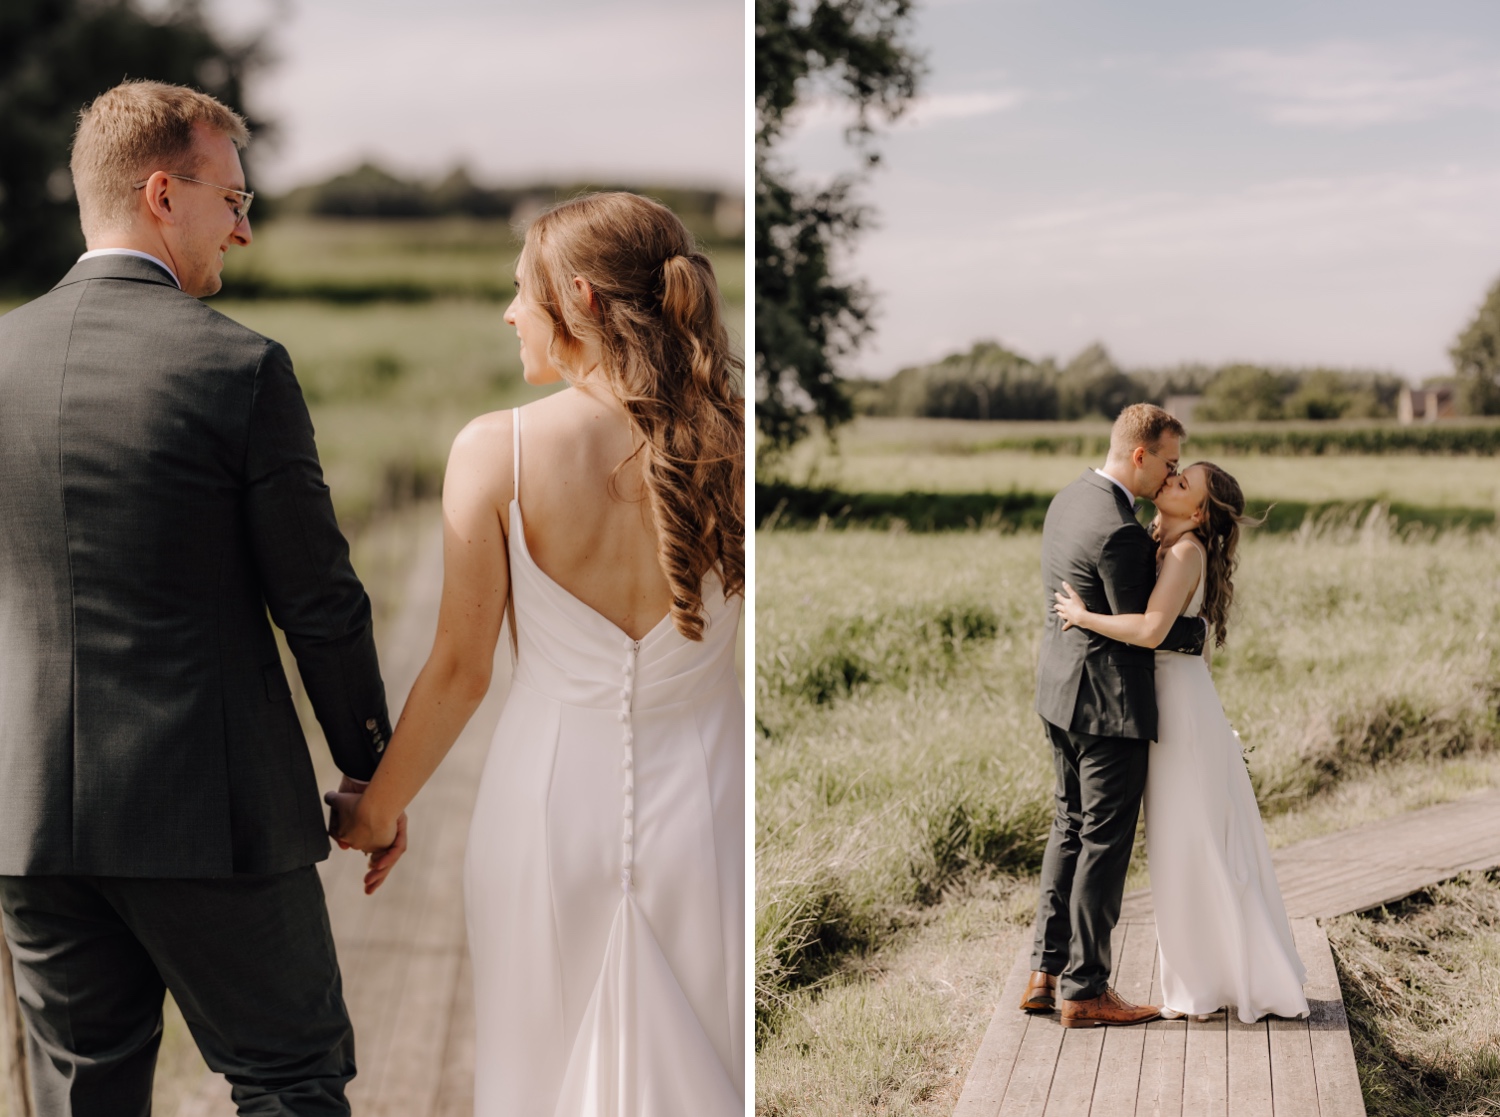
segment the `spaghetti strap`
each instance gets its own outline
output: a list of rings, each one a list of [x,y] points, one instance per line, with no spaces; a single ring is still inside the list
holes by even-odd
[[[519,505],[519,472],[521,429],[521,407],[516,407],[513,411],[513,501]]]

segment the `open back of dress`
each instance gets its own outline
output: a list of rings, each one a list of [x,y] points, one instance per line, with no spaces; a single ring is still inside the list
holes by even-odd
[[[484,770],[471,829],[466,869],[466,900],[476,996],[476,1117],[542,1113],[578,1117],[743,1114],[744,706],[734,662],[740,598],[727,599],[713,574],[702,585],[707,622],[702,642],[684,638],[666,617],[638,641],[556,583],[533,560],[527,548],[520,500],[521,410],[515,411],[516,494],[509,507],[509,552],[517,657],[511,688]]]

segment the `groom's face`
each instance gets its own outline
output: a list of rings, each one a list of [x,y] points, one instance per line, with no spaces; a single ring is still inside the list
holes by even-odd
[[[1137,453],[1137,467],[1141,485],[1138,496],[1154,497],[1170,477],[1175,475],[1180,458],[1180,437],[1171,433],[1165,433],[1155,448],[1139,447]]]
[[[233,247],[250,245],[252,238],[248,216],[238,217],[232,205],[238,200],[232,191],[245,191],[245,177],[237,149],[228,136],[201,125],[195,128],[194,156],[195,182],[172,178],[169,188],[175,221],[164,231],[183,291],[200,298],[219,292],[225,253]]]

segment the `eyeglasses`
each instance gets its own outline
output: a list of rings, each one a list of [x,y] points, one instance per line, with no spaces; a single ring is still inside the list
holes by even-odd
[[[168,177],[187,182],[210,186],[214,188],[236,196],[239,200],[237,204],[231,204],[231,209],[236,218],[236,225],[246,219],[255,196],[254,192],[240,190],[173,173],[168,173]],[[133,184],[133,189],[143,189],[150,179]]]
[[[1142,447],[1147,453],[1161,461],[1167,466],[1167,477],[1170,478],[1177,475],[1177,464],[1169,461],[1160,455],[1146,447]]]

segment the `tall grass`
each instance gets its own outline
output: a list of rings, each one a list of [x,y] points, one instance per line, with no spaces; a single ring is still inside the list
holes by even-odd
[[[1051,754],[1031,704],[1042,597],[1038,583],[1039,536],[984,532],[931,536],[851,530],[846,532],[761,532],[757,542],[757,1037],[763,1042],[782,1027],[796,990],[824,980],[916,921],[926,906],[978,877],[1035,870],[1050,816]],[[1213,670],[1226,710],[1249,747],[1253,778],[1265,810],[1272,814],[1325,797],[1348,781],[1405,761],[1491,750],[1500,742],[1500,582],[1495,579],[1493,534],[1401,535],[1379,519],[1281,536],[1252,537],[1244,549],[1231,645],[1217,655]]]
[[[1432,887],[1396,905],[1367,916],[1344,916],[1330,922],[1328,927],[1347,1007],[1369,1117],[1452,1117],[1500,1114],[1500,872],[1472,874]]]

